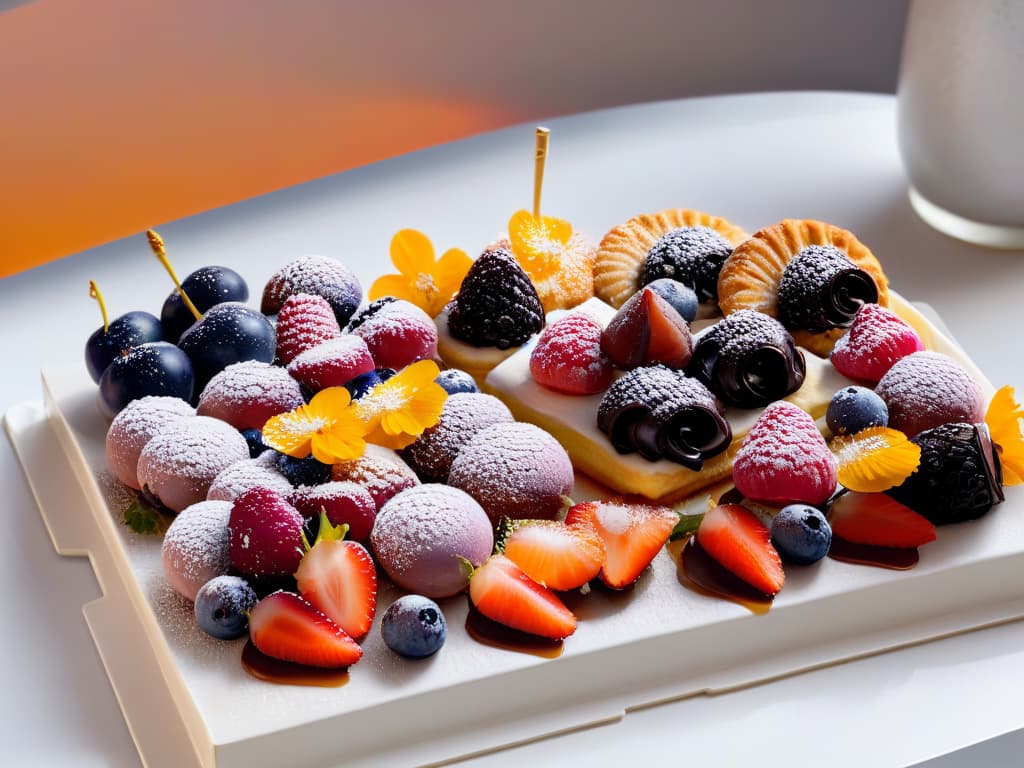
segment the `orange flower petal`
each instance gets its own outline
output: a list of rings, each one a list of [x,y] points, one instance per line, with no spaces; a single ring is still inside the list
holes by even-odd
[[[262,440],[269,447],[296,458],[305,458],[311,453],[311,438],[322,425],[322,420],[316,417],[307,406],[300,406],[294,410],[274,416],[265,423],[262,432]]]
[[[367,441],[377,445],[395,450],[400,450],[412,444],[419,437],[416,435],[409,435],[404,433],[391,436],[378,427],[366,436]]]
[[[370,287],[368,297],[371,301],[387,296],[391,296],[409,301],[420,306],[422,295],[405,275],[389,274],[377,278]]]
[[[342,428],[335,428],[313,436],[311,443],[313,456],[323,464],[334,464],[360,457],[365,450],[364,429],[363,423],[356,418],[337,425]]]
[[[567,245],[572,234],[572,225],[567,221],[542,215],[538,220],[529,211],[521,210],[513,214],[508,225],[510,241],[513,253],[520,264],[532,279],[538,280],[548,277],[560,268],[559,260]]]
[[[839,483],[849,490],[868,493],[881,492],[899,485],[916,470],[920,462],[920,447],[910,441],[902,432],[884,427],[871,427],[852,436],[838,437],[832,441],[831,447],[837,458],[837,471]]]
[[[420,231],[413,229],[403,229],[396,233],[391,240],[390,249],[391,261],[401,274],[412,280],[420,273],[432,273],[434,265],[434,249],[430,240]]]
[[[317,393],[311,400],[308,407],[316,416],[336,418],[351,404],[351,395],[345,387],[336,386],[324,389]]]
[[[1014,389],[1010,386],[1003,386],[995,393],[989,405],[985,418],[992,441],[997,447],[1002,468],[1004,485],[1017,485],[1024,484],[1024,437],[1021,430],[1021,420],[1024,416],[1024,409],[1016,402]]]

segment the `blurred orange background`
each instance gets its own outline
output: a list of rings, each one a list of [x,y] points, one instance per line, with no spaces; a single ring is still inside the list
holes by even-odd
[[[394,155],[515,123],[619,104],[706,93],[787,88],[893,90],[906,0],[831,4],[810,0],[786,0],[787,11],[745,0],[548,2],[544,0],[492,3],[463,0],[353,2],[341,0],[91,0],[0,0],[0,277],[179,218]]]

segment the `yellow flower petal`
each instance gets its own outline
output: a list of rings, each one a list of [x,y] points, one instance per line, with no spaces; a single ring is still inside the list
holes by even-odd
[[[1014,389],[1010,386],[1003,386],[994,394],[985,417],[992,441],[997,447],[1003,475],[1003,485],[1017,485],[1024,484],[1024,437],[1021,430],[1021,420],[1024,416],[1024,409],[1016,402]]]
[[[408,407],[411,414],[420,426],[420,431],[435,425],[438,421],[448,394],[444,388],[434,382],[430,382],[419,390]]]
[[[320,462],[326,464],[334,464],[360,457],[365,449],[365,441],[363,433],[365,426],[361,420],[354,418],[338,425],[332,429],[316,435],[312,439],[312,454]]]
[[[852,436],[838,437],[832,441],[831,447],[837,458],[838,482],[849,490],[868,493],[881,492],[899,485],[916,470],[920,462],[920,447],[911,441],[901,432],[883,427],[871,427]]]
[[[410,402],[409,406],[403,409],[391,411],[382,414],[380,422],[380,428],[386,433],[390,435],[406,434],[415,435],[422,433],[423,429],[412,414],[407,409],[413,404]]]
[[[400,450],[412,444],[418,437],[418,435],[409,435],[404,433],[391,436],[378,427],[366,436],[367,441],[377,445],[395,450]]]
[[[308,407],[316,416],[333,418],[338,416],[351,404],[351,395],[345,387],[337,386],[324,389],[317,393],[311,400]]]
[[[377,278],[371,286],[368,293],[368,297],[371,301],[387,296],[391,296],[409,301],[420,306],[422,295],[408,278],[402,275],[388,274]]]
[[[402,229],[393,236],[390,246],[391,261],[401,274],[412,280],[420,273],[432,273],[434,265],[434,249],[432,243],[422,232],[412,229]]]
[[[513,254],[532,280],[541,280],[549,277],[560,268],[560,258],[566,247],[572,234],[572,225],[567,221],[542,215],[538,220],[529,211],[521,210],[513,214],[508,225],[510,242]]]
[[[453,248],[445,252],[438,261],[434,271],[438,288],[442,294],[447,293],[449,299],[460,286],[473,263],[471,258],[461,249]]]
[[[274,416],[265,423],[262,432],[262,441],[269,447],[296,458],[305,458],[310,454],[312,437],[323,424],[322,420],[316,417],[307,406],[300,406],[294,410]]]

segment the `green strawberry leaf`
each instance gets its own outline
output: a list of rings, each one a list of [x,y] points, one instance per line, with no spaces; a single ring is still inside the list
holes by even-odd
[[[137,497],[123,513],[123,523],[136,533],[146,535],[152,534],[161,535],[166,531],[170,524],[169,518],[147,503],[141,497]]]
[[[680,520],[673,529],[670,535],[670,540],[674,540],[691,536],[695,534],[704,516],[703,512],[695,514],[679,514]]]

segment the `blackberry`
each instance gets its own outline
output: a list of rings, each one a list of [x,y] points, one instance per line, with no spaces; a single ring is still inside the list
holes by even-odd
[[[796,348],[793,338],[778,320],[755,310],[738,310],[712,327],[698,339],[687,373],[699,380],[728,405],[743,408],[761,407],[795,392],[802,385],[806,370],[803,353]]]
[[[396,301],[396,298],[392,296],[385,296],[371,302],[353,316],[344,330],[345,333],[350,333],[359,327],[380,310],[385,305]]]
[[[1001,465],[985,424],[949,423],[923,431],[911,439],[922,449],[919,468],[899,486],[887,492],[893,498],[916,511],[936,525],[975,519],[987,513],[993,505],[1003,500]]]
[[[853,264],[843,251],[833,246],[814,245],[802,248],[786,266],[778,285],[778,317],[786,328],[806,330],[814,334],[834,328],[850,326],[860,306],[878,302],[878,288],[870,275]]]
[[[506,249],[497,248],[484,252],[474,263],[467,274],[451,307],[448,318],[449,330],[453,337],[478,347],[491,346],[504,349],[521,345],[534,334],[540,331],[544,324],[544,312],[536,290],[529,278],[510,253]]]
[[[670,231],[657,240],[648,252],[643,270],[641,287],[663,278],[668,278],[681,283],[694,290],[701,302],[717,301],[718,276],[723,264],[734,248],[715,230],[702,226],[676,228]]]
[[[598,409],[598,427],[607,434],[618,453],[638,452],[645,458],[652,461],[664,458],[697,471],[701,469],[704,459],[719,454],[730,445],[732,438],[731,428],[723,416],[714,395],[700,382],[662,365],[634,368],[612,384],[603,397]]]

